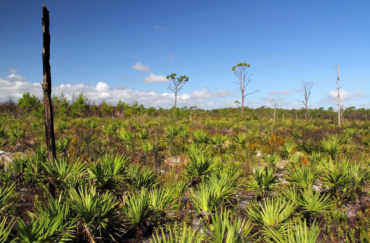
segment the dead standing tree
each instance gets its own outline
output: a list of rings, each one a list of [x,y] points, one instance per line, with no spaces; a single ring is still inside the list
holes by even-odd
[[[43,4],[42,9],[42,20],[43,42],[42,60],[43,62],[43,80],[42,84],[43,92],[44,114],[45,125],[46,139],[47,151],[48,155],[48,159],[51,160],[55,159],[56,155],[55,148],[55,140],[53,118],[53,111],[51,95],[51,84],[50,61],[50,43],[49,20],[49,12],[47,8]]]
[[[308,120],[309,113],[308,102],[309,99],[311,94],[313,83],[311,82],[303,82],[304,99],[303,102],[302,100],[305,110],[305,119]]]
[[[337,102],[338,118],[338,127],[341,127],[341,110],[340,93],[341,88],[340,79],[340,66],[338,65],[336,65],[337,75],[337,81],[336,79],[337,88],[336,86],[337,92]]]
[[[236,82],[239,84],[241,93],[241,120],[243,120],[244,116],[244,108],[245,100],[246,96],[253,94],[257,92],[257,90],[254,91],[249,93],[246,93],[246,89],[249,84],[250,84],[251,80],[251,75],[247,72],[248,68],[250,68],[250,64],[246,63],[240,63],[232,67],[232,70],[239,80],[239,82]]]

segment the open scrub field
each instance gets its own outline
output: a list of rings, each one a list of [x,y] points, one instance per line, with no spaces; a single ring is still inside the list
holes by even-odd
[[[265,117],[240,121],[237,112],[227,111],[199,111],[192,113],[180,115],[177,120],[171,119],[171,112],[158,111],[119,118],[115,117],[55,118],[57,159],[49,162],[46,157],[43,118],[39,115],[30,115],[14,118],[2,112],[0,124],[1,163],[0,178],[0,242],[205,242],[369,242],[369,197],[368,190],[370,151],[369,121],[344,121],[340,130],[331,119],[298,120],[291,118],[272,120]]]

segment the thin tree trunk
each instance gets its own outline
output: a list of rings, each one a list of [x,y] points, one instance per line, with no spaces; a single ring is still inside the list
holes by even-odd
[[[242,95],[241,110],[241,120],[245,119],[244,118],[244,100],[245,96],[244,95],[244,91],[242,91]]]
[[[175,118],[176,118],[176,114],[177,102],[177,90],[175,93],[175,98],[174,111],[174,115],[173,113],[174,117]]]
[[[341,127],[341,111],[340,94],[340,88],[341,90],[340,83],[340,67],[341,66],[337,65],[337,98],[338,102],[337,106],[338,112],[338,127]]]
[[[305,119],[308,120],[308,107],[306,103],[305,111],[306,109]]]
[[[43,92],[44,114],[45,125],[46,141],[48,157],[49,160],[56,158],[55,145],[54,127],[53,120],[53,110],[51,96],[51,81],[50,64],[49,59],[50,61],[50,44],[49,21],[49,12],[47,8],[43,4],[42,9],[42,19],[43,41],[43,49],[42,53],[43,69],[43,80],[42,84]]]

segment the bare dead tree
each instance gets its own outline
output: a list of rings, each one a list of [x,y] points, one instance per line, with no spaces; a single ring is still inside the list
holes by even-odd
[[[337,73],[337,81],[336,79],[337,88],[336,86],[337,92],[337,102],[338,118],[338,127],[341,127],[341,106],[340,97],[341,99],[340,94],[341,87],[340,80],[340,67],[337,63],[336,67]]]
[[[239,82],[236,82],[239,84],[241,93],[241,120],[245,119],[244,118],[244,110],[245,98],[249,95],[253,94],[257,92],[257,90],[256,90],[252,92],[246,93],[246,89],[248,85],[249,85],[251,81],[251,76],[249,72],[248,74],[248,69],[250,68],[250,64],[246,63],[240,63],[232,67],[232,70],[239,80]]]
[[[311,94],[313,83],[314,82],[303,82],[304,99],[303,102],[302,100],[305,110],[305,119],[308,120],[309,112],[308,102]]]
[[[274,111],[273,118],[274,122],[276,117],[276,112],[278,105],[276,101],[275,101],[273,105],[274,107]]]
[[[50,47],[49,16],[49,11],[44,4],[42,7],[42,20],[43,42],[42,58],[43,64],[43,80],[42,84],[43,92],[44,114],[45,125],[46,141],[48,157],[49,160],[53,160],[56,156],[55,147],[55,140],[53,118],[53,111],[51,95],[51,83],[50,60]]]

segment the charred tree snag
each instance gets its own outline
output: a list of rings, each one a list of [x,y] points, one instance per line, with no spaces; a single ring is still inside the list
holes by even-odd
[[[43,80],[42,84],[43,92],[44,114],[45,125],[46,139],[47,151],[49,160],[53,160],[56,156],[55,147],[54,125],[53,122],[53,110],[51,96],[51,84],[50,61],[50,43],[49,20],[49,12],[47,8],[43,4],[42,9],[42,14],[43,42],[43,49],[42,53],[43,67]]]
[[[43,80],[42,84],[43,92],[44,114],[46,141],[48,158],[50,161],[56,158],[54,129],[53,118],[53,110],[51,96],[51,84],[50,61],[50,44],[49,21],[49,12],[47,8],[43,4],[42,9],[42,20],[43,42],[42,58],[43,64]],[[53,182],[49,180],[49,191],[52,196],[55,197],[55,186]]]

